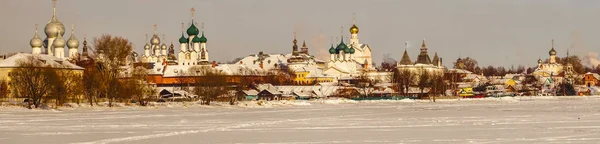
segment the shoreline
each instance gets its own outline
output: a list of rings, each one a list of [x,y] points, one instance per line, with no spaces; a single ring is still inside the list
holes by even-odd
[[[412,99],[390,100],[355,100],[343,98],[318,99],[314,100],[295,100],[261,101],[239,101],[236,105],[231,105],[227,102],[211,102],[211,105],[201,105],[199,101],[193,102],[151,102],[146,106],[140,106],[136,104],[113,103],[114,107],[107,107],[108,103],[104,102],[99,105],[90,106],[89,104],[85,103],[78,104],[74,103],[68,103],[55,109],[55,108],[48,107],[29,109],[23,106],[13,105],[8,105],[4,104],[0,105],[0,110],[4,110],[47,111],[59,111],[94,110],[144,110],[161,109],[196,108],[219,109],[251,109],[270,108],[293,107],[307,107],[319,105],[349,105],[353,104],[357,105],[366,104],[400,103],[419,103],[442,104],[468,102],[489,102],[490,104],[493,102],[522,102],[538,100],[581,99],[600,99],[600,95],[593,96],[532,96],[498,97],[476,98],[441,99],[436,99],[436,103],[428,99]]]

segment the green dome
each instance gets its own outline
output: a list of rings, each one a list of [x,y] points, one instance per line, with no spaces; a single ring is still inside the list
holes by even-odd
[[[345,43],[344,45],[343,38],[342,36],[340,43],[336,48],[337,53],[338,52],[341,51],[345,51],[343,50],[347,49],[347,45]]]
[[[184,37],[183,32],[181,38],[179,38],[179,42],[182,43],[187,43],[188,41],[188,39]]]
[[[200,42],[202,43],[206,43],[207,42],[207,38],[204,36],[204,32],[202,32],[202,36],[200,38]]]
[[[351,49],[347,47],[344,49],[344,53],[349,54],[350,54],[351,50]]]
[[[336,50],[333,46],[333,44],[329,50],[329,53],[332,54],[336,54]]]
[[[201,41],[201,39],[199,37],[195,36],[192,40],[193,43],[200,43]]]
[[[355,52],[355,51],[354,47],[351,47],[349,51],[350,54],[354,54]]]
[[[190,35],[197,35],[199,34],[199,30],[198,29],[193,23],[193,20],[191,25],[187,30],[187,34]]]

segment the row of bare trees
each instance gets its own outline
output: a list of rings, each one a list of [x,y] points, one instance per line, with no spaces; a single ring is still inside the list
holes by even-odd
[[[132,45],[127,39],[120,37],[115,37],[108,35],[104,35],[94,39],[92,50],[94,52],[88,57],[84,58],[80,55],[72,61],[85,69],[82,70],[61,62],[52,65],[35,56],[31,56],[18,61],[18,67],[13,69],[9,74],[10,82],[0,81],[0,96],[4,96],[11,95],[15,97],[26,98],[29,108],[37,108],[44,104],[49,104],[53,102],[55,107],[61,106],[65,103],[71,102],[78,103],[88,102],[91,106],[96,105],[100,102],[108,101],[108,106],[113,106],[114,101],[123,102],[129,102],[133,100],[137,101],[141,105],[146,105],[148,101],[155,98],[156,92],[148,83],[146,79],[149,71],[143,68],[126,69],[127,62],[132,52]],[[7,89],[10,84],[10,90]]]
[[[68,101],[74,101],[79,102],[81,99],[82,90],[80,86],[82,81],[81,72],[74,71],[63,65],[57,65],[53,66],[45,64],[43,61],[36,57],[32,56],[21,60],[18,63],[19,67],[12,70],[9,75],[11,82],[11,93],[19,97],[27,98],[28,102],[27,108],[36,108],[40,107],[42,103],[46,103],[54,99],[55,106],[59,106]]]
[[[401,96],[406,96],[410,95],[410,87],[417,87],[420,91],[420,97],[427,96],[432,95],[430,96],[444,95],[447,88],[446,82],[444,81],[443,72],[429,71],[423,68],[419,68],[415,69],[396,69],[392,75],[392,81],[395,85],[394,84],[394,88]],[[428,92],[424,91],[429,88]]]

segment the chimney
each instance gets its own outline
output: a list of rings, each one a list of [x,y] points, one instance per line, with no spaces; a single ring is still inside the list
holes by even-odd
[[[213,60],[212,65],[213,68],[217,66],[216,61],[214,61]]]

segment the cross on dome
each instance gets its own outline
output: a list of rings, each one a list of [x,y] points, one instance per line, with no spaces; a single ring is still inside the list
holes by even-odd
[[[190,13],[191,11],[192,19],[194,19],[195,8],[191,8]]]

